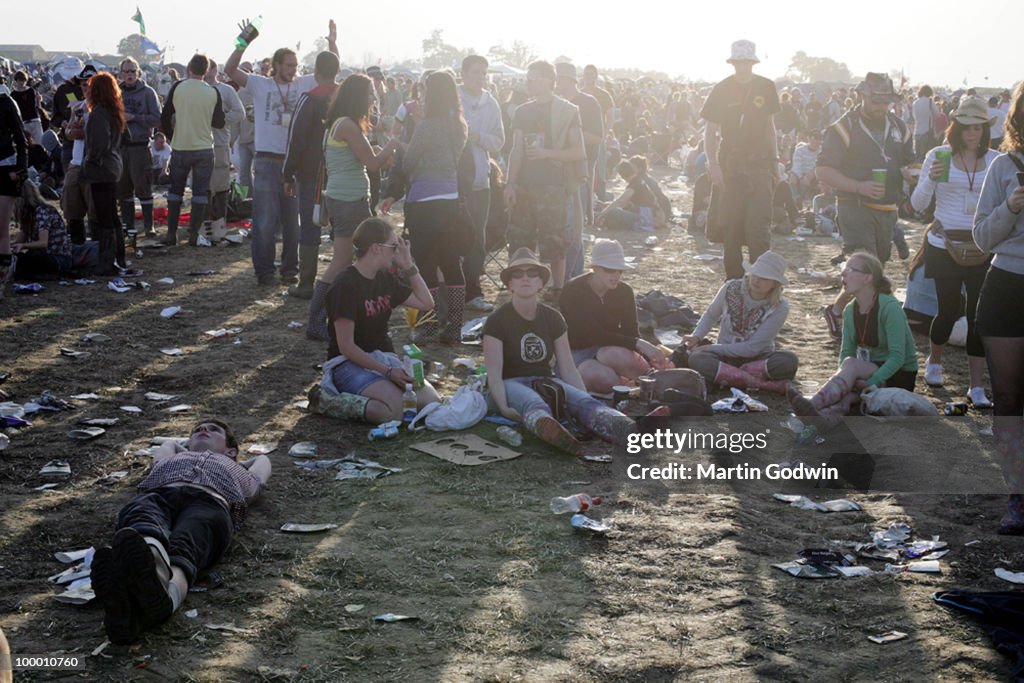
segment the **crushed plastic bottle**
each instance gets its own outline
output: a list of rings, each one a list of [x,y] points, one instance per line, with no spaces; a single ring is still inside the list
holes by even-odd
[[[496,431],[499,439],[510,446],[519,447],[522,445],[522,436],[515,430],[507,426],[499,426]]]
[[[602,500],[600,497],[592,497],[583,493],[579,493],[569,496],[551,498],[550,507],[553,513],[578,513],[588,510],[592,507],[601,504]]]
[[[819,434],[817,428],[813,425],[805,425],[796,415],[790,415],[784,425],[796,435],[796,442],[800,445],[808,445],[810,444],[819,445],[826,440]]]

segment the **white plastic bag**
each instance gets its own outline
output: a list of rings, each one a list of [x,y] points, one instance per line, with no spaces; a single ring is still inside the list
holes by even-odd
[[[409,426],[409,430],[418,431],[426,428],[432,431],[446,431],[467,429],[478,423],[487,414],[487,402],[478,388],[478,381],[459,388],[453,396],[442,402],[435,402],[426,406],[418,413]]]
[[[886,416],[935,416],[939,414],[937,408],[926,398],[901,388],[885,388],[869,387],[861,393],[862,407],[862,412],[867,415]]]

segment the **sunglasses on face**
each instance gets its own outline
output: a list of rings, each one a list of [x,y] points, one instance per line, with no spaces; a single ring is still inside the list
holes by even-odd
[[[392,249],[393,250],[395,250],[399,247],[398,243],[378,243],[380,246]]]
[[[870,274],[870,272],[866,270],[862,270],[851,266],[846,266],[842,272],[842,274],[846,274],[852,272],[863,274]]]
[[[601,266],[595,266],[595,269],[601,272],[611,274],[620,274],[624,271],[621,270],[603,267]]]
[[[137,69],[122,69],[121,72],[125,74],[133,74],[137,73]]]
[[[529,268],[527,269],[517,269],[510,271],[510,279],[519,279],[525,277],[536,278],[540,278],[542,274],[541,270],[537,268]]]

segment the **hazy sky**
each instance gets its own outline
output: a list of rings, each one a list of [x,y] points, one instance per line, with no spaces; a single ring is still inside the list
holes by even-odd
[[[138,3],[146,23],[148,37],[168,49],[171,60],[184,62],[198,48],[222,63],[232,48],[238,19],[262,13],[265,30],[246,56],[262,58],[279,46],[301,44],[300,57],[312,48],[315,37],[325,35],[329,17],[337,20],[343,62],[353,65],[421,56],[421,42],[433,28],[442,28],[446,42],[485,54],[490,46],[520,40],[532,45],[543,59],[566,54],[578,64],[593,62],[599,66],[651,68],[690,78],[719,79],[732,71],[725,62],[731,41],[742,37],[755,41],[762,62],[756,71],[771,78],[784,74],[796,50],[845,62],[854,74],[903,68],[910,81],[953,85],[1010,86],[1024,76],[1024,64],[1017,53],[1019,43],[995,31],[982,38],[966,36],[962,26],[1000,25],[1000,20],[1018,25],[1024,14],[1019,0],[994,0],[978,5],[975,20],[965,8],[952,12],[953,2],[908,2],[873,0],[833,3],[812,0],[679,2],[602,3],[561,0],[524,0],[489,3],[484,0],[391,0],[360,2],[259,2],[236,3],[144,0]],[[49,0],[44,11],[54,20],[40,21],[38,4],[7,0],[1,13],[0,44],[39,44],[48,50],[83,50],[112,54],[121,38],[135,31],[135,1],[104,0],[102,16],[79,1]],[[516,8],[513,14],[499,16],[488,8]],[[649,25],[644,28],[637,16],[644,16]]]

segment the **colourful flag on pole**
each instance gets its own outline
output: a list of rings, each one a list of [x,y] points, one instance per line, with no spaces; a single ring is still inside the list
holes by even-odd
[[[144,21],[140,10],[137,6],[135,15],[130,19],[139,24],[139,31],[141,35],[146,36],[146,31]]]
[[[144,36],[140,36],[140,46],[145,54],[148,56],[152,56],[160,54],[161,50],[156,43]]]

